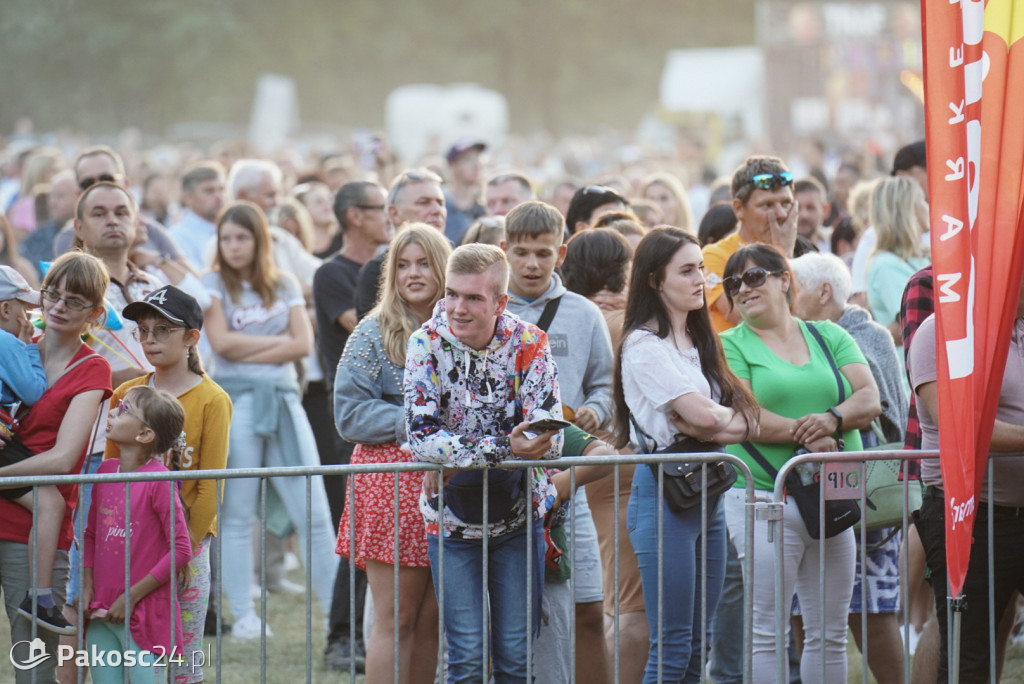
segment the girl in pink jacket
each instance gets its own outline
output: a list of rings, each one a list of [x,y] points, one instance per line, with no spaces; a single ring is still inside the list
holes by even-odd
[[[165,481],[131,482],[127,513],[124,483],[97,483],[94,487],[85,538],[82,595],[89,619],[85,642],[103,656],[101,662],[92,662],[92,679],[96,684],[121,683],[127,668],[132,681],[163,681],[167,662],[182,651],[182,630],[178,602],[171,611],[172,549],[175,573],[184,570],[192,557],[189,533],[176,484]],[[179,401],[167,392],[146,386],[133,387],[108,415],[106,438],[119,446],[121,457],[104,461],[98,473],[168,472],[160,458],[163,453],[180,450],[184,413]],[[125,553],[129,556],[130,578],[126,597]]]

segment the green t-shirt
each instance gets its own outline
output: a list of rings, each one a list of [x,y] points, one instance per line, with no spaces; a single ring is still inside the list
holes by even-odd
[[[779,415],[795,419],[810,413],[820,413],[838,404],[838,387],[833,373],[821,347],[807,329],[804,321],[798,321],[811,356],[809,362],[802,366],[796,366],[776,356],[745,323],[721,333],[725,356],[729,366],[737,376],[750,381],[754,396],[763,408]],[[850,363],[868,363],[852,337],[844,330],[830,321],[815,321],[814,323],[839,368]],[[779,470],[799,446],[795,443],[775,444],[751,442],[771,464]],[[752,470],[755,489],[772,491],[775,483],[739,444],[727,445],[726,451],[742,458]],[[862,446],[859,430],[844,430],[845,450],[860,450]],[[842,375],[846,399],[852,392],[848,379]],[[741,474],[735,486],[745,487],[745,479]]]

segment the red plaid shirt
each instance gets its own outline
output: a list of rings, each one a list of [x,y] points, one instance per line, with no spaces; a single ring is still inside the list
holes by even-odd
[[[912,276],[904,290],[901,307],[901,324],[905,359],[909,357],[909,350],[912,338],[923,321],[934,312],[933,281],[933,270],[931,264]],[[915,395],[912,390],[910,397],[905,443],[905,449],[920,449],[922,444],[922,433],[916,409]],[[918,479],[920,471],[920,461],[907,462],[911,479]]]

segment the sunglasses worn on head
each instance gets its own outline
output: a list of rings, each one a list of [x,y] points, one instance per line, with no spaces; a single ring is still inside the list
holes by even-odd
[[[109,182],[114,183],[119,182],[120,177],[109,174],[101,174],[96,177],[85,177],[79,181],[79,186],[82,191],[89,189],[92,186],[100,182]]]
[[[739,291],[741,284],[745,284],[750,288],[756,288],[764,285],[769,276],[781,276],[784,271],[770,271],[761,267],[756,267],[748,270],[740,276],[729,276],[723,279],[723,285],[726,295],[733,296]]]
[[[766,190],[772,190],[778,187],[790,186],[793,182],[793,175],[789,172],[781,172],[779,173],[773,173],[759,174],[752,177],[748,182],[756,188]]]

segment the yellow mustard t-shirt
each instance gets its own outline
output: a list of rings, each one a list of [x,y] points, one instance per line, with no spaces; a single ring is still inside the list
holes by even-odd
[[[733,327],[735,324],[728,320],[718,309],[716,305],[719,298],[724,297],[724,290],[722,283],[726,263],[730,256],[746,244],[740,238],[737,231],[717,242],[704,247],[702,252],[707,275],[705,287],[705,292],[712,324],[716,332],[720,333]]]
[[[186,447],[181,456],[180,470],[209,470],[226,468],[233,406],[228,394],[206,374],[201,382],[177,397],[185,411],[184,431],[186,435]],[[195,549],[207,534],[216,534],[216,503],[217,489],[215,481],[211,480],[183,480],[181,491],[192,544]],[[114,408],[132,387],[149,384],[152,372],[122,384],[114,391],[110,405]],[[103,459],[119,458],[119,445],[107,440]],[[170,469],[170,452],[164,456],[164,465]],[[223,497],[223,484],[219,496]]]

